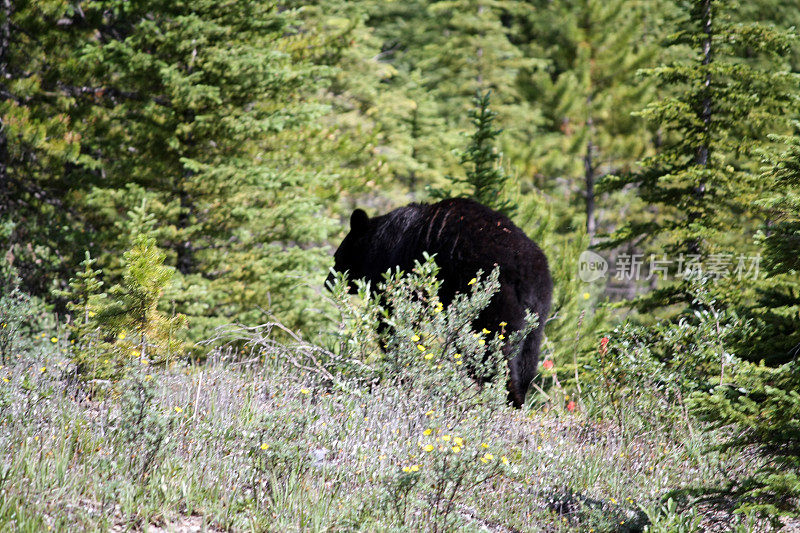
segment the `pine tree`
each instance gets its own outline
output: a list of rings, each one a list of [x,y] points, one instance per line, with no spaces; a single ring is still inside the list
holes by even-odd
[[[327,255],[321,247],[334,225],[325,204],[347,185],[348,168],[362,164],[364,158],[345,140],[338,139],[336,124],[323,119],[331,108],[319,99],[336,72],[320,58],[308,57],[308,50],[317,50],[318,36],[306,30],[297,10],[251,1],[225,5],[210,0],[185,4],[116,1],[86,4],[81,19],[97,31],[97,36],[77,51],[75,61],[86,93],[80,102],[86,149],[96,157],[97,167],[84,169],[97,183],[80,201],[85,221],[95,229],[99,261],[109,279],[118,280],[123,276],[118,253],[127,247],[127,221],[119,216],[145,200],[157,223],[153,234],[166,253],[166,261],[177,268],[176,308],[191,318],[191,338],[202,338],[214,326],[235,320],[250,323],[264,319],[262,309],[270,309],[292,328],[312,324],[319,317],[305,309],[312,297],[313,276],[323,277]]]
[[[800,366],[796,360],[776,368],[744,363],[735,377],[735,384],[718,386],[712,393],[696,393],[690,400],[694,413],[711,424],[712,429],[733,428],[728,437],[715,448],[726,452],[749,453],[755,448],[763,458],[758,468],[721,489],[723,495],[734,500],[736,510],[743,513],[756,512],[771,519],[774,526],[779,527],[779,516],[800,516],[800,430],[797,423],[800,417]]]
[[[456,189],[463,188],[462,195],[473,199],[486,206],[512,217],[516,207],[508,198],[508,177],[503,169],[501,160],[502,156],[495,145],[502,130],[493,128],[493,122],[497,114],[490,109],[490,92],[483,93],[478,93],[474,98],[474,108],[468,113],[475,129],[470,138],[470,142],[460,158],[461,163],[465,171],[465,177],[450,177]],[[438,194],[448,197],[459,195],[452,192]]]
[[[92,383],[98,379],[109,379],[118,376],[116,361],[114,357],[109,358],[109,354],[112,350],[110,345],[105,342],[101,325],[97,317],[97,312],[106,307],[105,293],[101,292],[103,284],[101,271],[94,268],[96,261],[87,251],[81,265],[82,269],[69,281],[67,289],[57,291],[56,295],[67,300],[66,308],[71,314],[68,318],[67,327],[70,332],[70,358],[75,367],[75,375],[82,381]]]
[[[186,317],[180,314],[168,315],[159,311],[159,304],[164,293],[174,274],[174,269],[164,265],[166,254],[158,248],[154,238],[144,234],[136,234],[133,245],[123,256],[124,273],[122,282],[109,288],[108,301],[101,310],[98,321],[122,342],[130,335],[127,344],[133,347],[128,351],[137,354],[140,361],[146,364],[157,359],[164,361],[177,352],[181,345],[177,335],[180,329],[186,326]]]
[[[24,291],[37,296],[45,296],[56,280],[68,274],[64,267],[71,262],[74,251],[72,244],[81,239],[82,227],[72,219],[72,193],[84,185],[70,175],[69,170],[80,158],[80,136],[70,109],[73,96],[69,86],[63,83],[64,73],[69,71],[68,53],[79,32],[61,27],[58,22],[62,14],[73,7],[63,0],[46,0],[33,3],[5,1],[0,4],[0,248],[19,273]]]
[[[594,184],[604,174],[629,170],[635,160],[647,152],[651,136],[640,118],[630,115],[648,102],[652,95],[652,84],[636,78],[637,70],[652,64],[656,49],[654,38],[645,32],[654,15],[638,2],[627,0],[601,1],[597,0],[555,1],[530,2],[535,8],[515,12],[511,39],[528,56],[541,58],[547,64],[521,73],[523,97],[543,113],[540,131],[532,142],[520,143],[509,155],[516,160],[524,175],[537,176],[536,184],[545,190],[554,190],[556,178],[569,180],[565,192],[571,205],[581,206],[586,216],[585,226],[590,236],[596,234],[598,209]]]
[[[780,154],[768,156],[767,165],[761,175],[765,190],[753,204],[765,222],[757,237],[764,277],[754,282],[755,301],[751,304],[744,302],[740,313],[751,321],[751,325],[742,335],[737,351],[743,357],[753,360],[763,360],[769,363],[780,363],[800,353],[800,247],[800,145],[800,136],[775,137],[784,143],[785,148]]]
[[[380,87],[389,87],[379,120],[383,139],[379,147],[391,166],[387,171],[418,192],[428,185],[438,189],[449,185],[447,177],[459,170],[459,160],[451,154],[462,147],[461,133],[470,128],[468,115],[475,92],[493,91],[497,121],[509,132],[503,140],[502,151],[515,143],[530,142],[537,125],[536,113],[521,100],[517,75],[523,67],[533,65],[536,61],[526,57],[511,43],[504,20],[512,10],[522,7],[522,2],[509,0],[499,1],[476,0],[436,2],[413,0],[409,2],[367,2],[368,23],[381,43],[380,62],[393,67]]]
[[[669,92],[646,108],[642,115],[663,130],[663,141],[656,154],[641,161],[642,171],[604,180],[604,190],[616,190],[634,184],[641,199],[657,210],[649,217],[629,222],[612,234],[604,246],[611,247],[632,241],[675,260],[683,255],[706,258],[712,254],[731,254],[745,251],[753,219],[751,203],[761,188],[750,159],[755,149],[766,143],[766,133],[780,126],[790,101],[790,77],[780,69],[782,55],[788,50],[789,40],[787,34],[759,24],[741,24],[731,20],[729,2],[722,0],[697,0],[688,5],[679,26],[683,29],[670,38],[673,46],[692,54],[691,60],[681,60],[650,70],[650,74]],[[634,301],[640,311],[691,302],[689,282],[679,278]],[[716,285],[718,291],[728,293],[727,301],[741,298],[741,289],[732,275]],[[730,221],[737,221],[734,232]]]

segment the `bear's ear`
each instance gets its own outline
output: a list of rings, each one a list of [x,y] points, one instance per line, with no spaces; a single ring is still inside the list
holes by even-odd
[[[350,225],[351,231],[359,233],[365,232],[368,227],[369,222],[369,218],[365,211],[359,209],[355,209],[351,215],[350,220]]]

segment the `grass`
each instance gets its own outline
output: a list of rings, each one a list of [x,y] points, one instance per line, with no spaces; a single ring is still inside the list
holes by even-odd
[[[63,340],[52,344],[48,335],[37,349],[15,356],[0,369],[0,531],[206,530],[211,531],[452,531],[642,531],[691,531],[697,528],[750,531],[766,528],[766,524],[720,511],[682,508],[664,497],[672,490],[730,479],[749,469],[757,458],[703,454],[715,438],[686,422],[619,428],[615,421],[589,418],[584,404],[570,413],[561,402],[534,398],[526,409],[515,411],[496,401],[484,400],[469,408],[439,404],[426,391],[395,384],[374,384],[371,391],[338,388],[272,350],[256,350],[247,364],[239,364],[219,351],[203,366],[174,365],[168,369],[132,365],[128,378],[108,387],[106,394],[88,397],[74,381]],[[489,386],[482,394],[505,396]]]

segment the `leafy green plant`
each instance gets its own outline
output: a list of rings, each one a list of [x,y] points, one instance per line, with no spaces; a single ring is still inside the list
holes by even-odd
[[[164,265],[166,254],[157,247],[155,238],[140,233],[134,239],[132,247],[123,255],[124,271],[123,282],[110,288],[108,301],[101,311],[99,319],[107,330],[116,335],[130,354],[139,358],[140,362],[147,363],[151,361],[167,362],[178,353],[182,343],[177,335],[178,331],[186,326],[186,318],[179,314],[169,316],[159,310],[159,304],[164,291],[172,278],[174,269]]]
[[[677,502],[669,497],[665,503],[654,508],[641,507],[642,511],[648,516],[649,524],[643,529],[647,533],[692,533],[700,530],[700,517],[694,508],[681,512],[678,508]]]
[[[44,336],[40,331],[53,328],[53,318],[51,314],[39,299],[32,297],[23,291],[20,285],[21,281],[16,269],[4,259],[0,257],[0,364],[11,364],[21,353],[35,349],[35,338]]]

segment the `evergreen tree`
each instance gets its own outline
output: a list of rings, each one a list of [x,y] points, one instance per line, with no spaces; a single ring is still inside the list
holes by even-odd
[[[97,314],[106,304],[106,294],[101,291],[103,284],[101,280],[102,272],[94,268],[96,261],[87,251],[81,265],[82,269],[69,281],[67,289],[57,291],[56,295],[67,300],[66,308],[72,314],[68,316],[67,328],[70,332],[70,358],[75,367],[75,374],[79,380],[90,383],[98,379],[110,379],[118,376],[118,362],[115,357],[111,356],[112,348],[105,340]]]
[[[447,187],[447,176],[458,172],[459,160],[450,153],[461,147],[461,132],[469,128],[468,115],[475,92],[493,91],[497,120],[509,133],[503,141],[503,149],[516,143],[530,142],[536,129],[536,113],[522,101],[516,77],[522,67],[534,65],[536,61],[525,57],[510,41],[504,19],[522,3],[510,0],[498,1],[475,0],[436,2],[413,1],[404,3],[368,2],[368,24],[375,29],[375,36],[381,43],[380,61],[393,67],[381,87],[389,87],[395,97],[387,95],[380,122],[384,141],[380,146],[393,166],[387,170],[417,190],[424,186]]]
[[[524,98],[543,113],[540,131],[532,142],[521,143],[508,151],[523,170],[523,175],[534,177],[537,186],[549,191],[555,189],[557,177],[567,181],[564,193],[572,206],[580,206],[585,214],[585,227],[591,237],[596,233],[598,212],[595,184],[604,174],[630,170],[634,161],[647,152],[650,136],[643,120],[631,114],[649,102],[653,85],[636,78],[636,71],[653,63],[655,52],[654,39],[645,32],[652,16],[639,2],[628,0],[583,0],[579,2],[555,0],[529,3],[533,9],[519,10],[514,18],[513,41],[527,56],[540,57],[547,63],[544,67],[524,70],[520,77]],[[614,213],[608,213],[614,223]]]
[[[762,258],[763,279],[754,281],[755,301],[750,306],[744,301],[742,314],[750,319],[751,325],[742,335],[737,351],[744,357],[754,360],[764,360],[769,363],[782,362],[800,352],[800,241],[800,136],[776,137],[787,146],[781,154],[770,156],[761,178],[764,184],[764,191],[755,202],[755,207],[766,222],[756,238]]]
[[[800,416],[800,366],[796,360],[774,368],[745,363],[734,378],[735,384],[718,386],[712,393],[698,393],[691,398],[690,403],[697,415],[710,422],[713,429],[733,428],[728,437],[716,448],[726,452],[743,453],[756,449],[762,457],[758,468],[723,488],[722,494],[734,500],[736,510],[743,513],[756,512],[771,518],[774,526],[780,526],[779,516],[800,516],[800,430],[797,423]]]
[[[501,130],[493,128],[493,122],[497,114],[489,108],[490,102],[490,92],[484,94],[478,93],[474,98],[474,109],[468,113],[475,129],[471,136],[467,148],[462,154],[460,159],[465,171],[465,177],[450,177],[456,189],[463,189],[460,193],[437,191],[437,195],[442,197],[463,196],[471,198],[488,207],[502,212],[508,216],[513,216],[516,207],[508,198],[507,184],[508,178],[501,164],[501,156],[495,145]]]
[[[712,255],[746,251],[747,233],[752,234],[753,215],[750,204],[761,188],[750,159],[756,148],[765,145],[766,133],[780,125],[789,105],[790,77],[780,68],[782,55],[788,50],[789,39],[786,34],[757,23],[747,24],[735,23],[730,17],[730,2],[722,0],[696,0],[687,5],[684,17],[678,23],[681,30],[671,38],[671,45],[691,55],[691,59],[677,61],[651,70],[650,74],[670,93],[646,107],[643,115],[663,130],[663,141],[656,155],[641,160],[642,171],[604,180],[604,190],[616,190],[635,184],[639,196],[655,209],[648,218],[631,221],[613,233],[604,246],[611,247],[632,241],[675,260],[684,255],[706,259]],[[687,280],[677,279],[636,300],[634,305],[643,310],[690,302],[691,298]],[[741,299],[741,289],[733,275],[715,285],[721,292]],[[758,63],[744,59],[758,56]]]
[[[157,247],[155,239],[144,234],[138,234],[134,239],[133,246],[123,254],[124,275],[122,282],[109,288],[109,297],[100,313],[98,321],[122,342],[130,335],[127,344],[133,347],[130,351],[137,354],[139,360],[145,364],[159,356],[162,361],[177,352],[181,344],[177,336],[178,331],[186,325],[186,317],[179,314],[170,316],[158,311],[159,303],[174,274],[174,269],[164,265],[166,254]]]
[[[261,309],[270,308],[293,328],[314,322],[316,316],[304,309],[312,295],[309,277],[316,271],[321,281],[327,257],[320,247],[333,226],[324,203],[348,184],[342,177],[351,163],[340,155],[353,149],[335,136],[335,125],[322,120],[330,108],[318,100],[335,71],[306,54],[318,44],[318,36],[306,30],[296,10],[250,1],[226,5],[208,1],[180,4],[114,1],[86,3],[80,17],[97,31],[96,37],[79,50],[75,61],[83,75],[80,85],[93,88],[81,102],[86,149],[93,153],[99,165],[91,171],[97,185],[81,199],[85,220],[97,230],[98,257],[107,275],[116,280],[123,275],[118,251],[126,248],[129,222],[119,216],[145,199],[157,222],[154,234],[177,271],[176,310],[191,317],[191,337],[200,338],[216,325],[234,320],[252,323],[263,319]]]
[[[0,248],[19,273],[24,291],[43,297],[53,286],[54,280],[66,275],[65,267],[72,260],[75,241],[80,241],[83,228],[71,217],[74,208],[71,202],[71,193],[83,185],[72,178],[67,170],[80,159],[80,137],[70,110],[74,90],[62,81],[70,68],[68,53],[80,32],[59,26],[59,21],[64,12],[75,8],[63,0],[47,0],[40,2],[3,2],[0,6]]]

